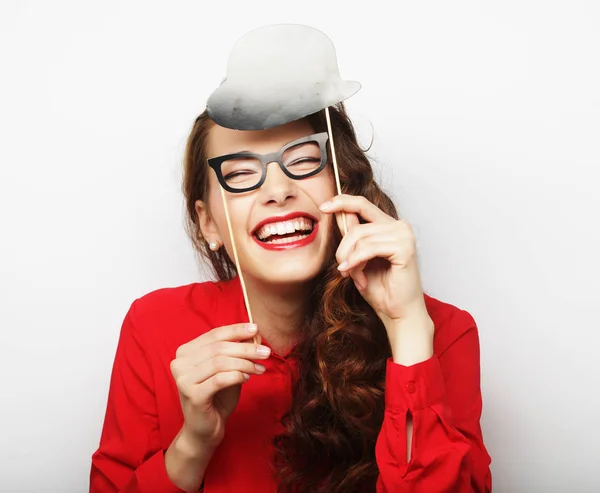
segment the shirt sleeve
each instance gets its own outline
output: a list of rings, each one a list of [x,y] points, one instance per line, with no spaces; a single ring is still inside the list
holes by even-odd
[[[122,326],[112,371],[106,412],[99,447],[93,455],[90,476],[90,493],[186,493],[171,482],[166,471],[164,456],[165,451],[160,444],[160,435],[152,372],[141,335],[137,332],[133,322],[135,309],[135,301],[124,319]]]
[[[380,473],[377,484],[377,493],[491,493],[490,457],[484,446],[480,424],[482,405],[480,386],[479,341],[477,327],[474,325],[456,339],[439,356],[435,354],[427,360],[408,367],[394,363],[390,358],[387,363],[384,421],[376,444],[376,457]],[[412,415],[413,427],[410,461],[407,461],[407,415]]]

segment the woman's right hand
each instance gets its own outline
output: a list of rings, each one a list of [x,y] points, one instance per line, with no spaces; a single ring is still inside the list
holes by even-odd
[[[223,440],[226,420],[238,403],[242,384],[248,380],[250,376],[263,374],[266,368],[258,362],[269,357],[271,349],[248,341],[258,332],[254,324],[241,323],[216,328],[179,347],[176,353],[176,357],[171,363],[170,368],[178,388],[184,419],[182,433],[199,446],[217,447]]]

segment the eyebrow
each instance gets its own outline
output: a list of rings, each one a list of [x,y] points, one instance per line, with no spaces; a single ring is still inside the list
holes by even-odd
[[[309,134],[302,137],[299,137],[281,145],[278,150],[279,150],[287,145],[303,138],[315,134]],[[246,149],[243,150],[239,150],[234,152],[226,153],[229,154],[237,154],[246,153],[255,154],[257,153]],[[278,151],[273,151],[276,152]]]

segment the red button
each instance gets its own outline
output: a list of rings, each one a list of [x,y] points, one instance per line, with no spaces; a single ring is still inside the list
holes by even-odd
[[[416,388],[414,382],[410,381],[412,382],[408,382],[405,387],[407,391],[407,392],[411,394],[415,392]]]

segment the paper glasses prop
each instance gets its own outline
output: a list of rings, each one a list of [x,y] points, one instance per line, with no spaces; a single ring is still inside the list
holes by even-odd
[[[239,130],[257,130],[270,128],[294,121],[321,110],[325,111],[337,193],[342,194],[329,112],[329,107],[345,100],[357,92],[361,87],[359,82],[342,80],[339,73],[335,48],[331,40],[322,32],[309,26],[293,24],[276,24],[262,27],[251,31],[239,39],[231,50],[228,60],[226,78],[207,100],[207,111],[212,120],[224,127]],[[240,279],[250,323],[253,321],[244,280],[233,235],[224,187],[220,186],[237,271]],[[344,235],[347,231],[346,218],[342,214]]]

